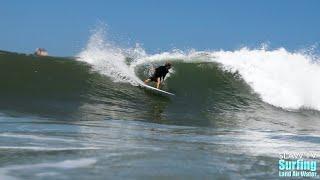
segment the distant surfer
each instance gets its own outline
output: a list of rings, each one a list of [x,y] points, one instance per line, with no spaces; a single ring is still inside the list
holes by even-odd
[[[48,52],[43,48],[37,48],[34,54],[37,56],[48,56]]]
[[[154,74],[150,77],[144,81],[144,83],[148,83],[148,82],[152,81],[156,82],[156,88],[159,89],[161,81],[162,82],[163,82],[165,77],[169,71],[169,70],[171,67],[171,63],[167,62],[166,62],[164,66],[160,66],[156,68]]]

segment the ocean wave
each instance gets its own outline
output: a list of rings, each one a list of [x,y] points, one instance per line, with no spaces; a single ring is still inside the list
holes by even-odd
[[[163,89],[176,94],[172,110],[184,112],[180,106],[190,109],[189,113],[232,111],[242,110],[253,104],[263,103],[289,110],[296,110],[307,109],[320,110],[320,87],[317,83],[317,78],[320,74],[320,68],[317,57],[303,52],[290,52],[283,48],[271,50],[264,48],[251,49],[245,48],[233,51],[200,51],[192,50],[186,51],[176,50],[154,54],[147,54],[142,47],[138,45],[134,48],[119,48],[106,40],[102,31],[96,31],[89,40],[86,48],[79,54],[79,58],[65,58],[47,57],[43,58],[22,54],[4,52],[0,56],[0,83],[1,109],[6,110],[26,111],[32,113],[40,111],[47,116],[52,112],[62,118],[67,117],[88,114],[123,118],[128,113],[134,114],[136,118],[141,118],[140,115],[154,103],[159,104],[158,99],[142,89],[137,87],[143,80],[152,74],[152,69],[168,61],[172,62],[173,67],[166,79]]]
[[[290,52],[283,48],[272,50],[268,50],[264,47],[256,49],[243,48],[235,51],[200,51],[192,50],[188,51],[174,50],[170,52],[164,52],[157,54],[148,55],[145,51],[138,46],[136,51],[131,51],[124,49],[119,50],[119,48],[115,51],[113,46],[105,42],[103,34],[99,33],[94,33],[90,39],[86,49],[80,53],[81,60],[89,63],[98,69],[103,69],[103,73],[116,81],[128,82],[134,85],[141,83],[139,73],[134,73],[139,66],[149,69],[158,65],[166,61],[170,61],[174,63],[194,63],[194,68],[197,68],[198,63],[209,62],[221,64],[220,68],[226,72],[238,73],[241,77],[251,88],[254,92],[258,94],[263,101],[271,105],[291,110],[304,109],[311,109],[320,110],[320,85],[317,84],[317,78],[320,74],[320,66],[314,56],[301,52]],[[126,56],[129,52],[135,52],[134,58],[130,62],[130,64],[126,63]],[[145,76],[149,75],[151,71],[144,71]],[[99,63],[92,62],[95,56]],[[195,79],[199,76],[194,75]],[[202,79],[197,80],[202,82]]]

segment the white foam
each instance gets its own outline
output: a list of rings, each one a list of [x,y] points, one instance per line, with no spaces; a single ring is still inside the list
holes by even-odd
[[[0,178],[3,179],[17,179],[13,177],[8,175],[9,172],[14,171],[24,170],[33,169],[31,170],[46,168],[50,168],[69,169],[80,168],[90,166],[96,163],[97,161],[96,159],[92,158],[81,158],[83,159],[71,160],[67,160],[59,162],[49,163],[28,164],[24,165],[14,165],[1,168],[0,169]]]
[[[238,72],[247,83],[251,86],[253,90],[261,96],[262,100],[272,105],[288,109],[310,108],[320,110],[320,84],[316,82],[320,76],[320,66],[313,61],[311,57],[300,53],[291,53],[282,48],[280,49],[269,51],[264,49],[252,50],[244,48],[234,52],[228,51],[211,52],[215,57],[213,61],[222,63],[226,69],[234,72]]]
[[[56,172],[42,172],[44,173],[39,173],[35,175],[41,177],[52,176],[56,176],[60,174]]]
[[[67,147],[63,148],[47,147],[31,146],[0,146],[0,149],[20,149],[25,150],[42,151],[59,151],[76,150],[94,150],[99,149],[101,148],[95,147]]]
[[[30,139],[44,141],[56,141],[71,142],[75,142],[75,140],[62,138],[45,137],[36,135],[24,134],[7,133],[0,133],[0,137],[10,137],[17,138]]]

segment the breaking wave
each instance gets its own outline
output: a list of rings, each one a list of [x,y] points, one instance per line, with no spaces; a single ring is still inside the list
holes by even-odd
[[[319,76],[320,78],[320,66],[316,57],[304,52],[290,52],[283,48],[273,50],[269,50],[264,47],[256,49],[243,48],[233,51],[226,51],[222,50],[216,51],[199,51],[193,50],[187,51],[174,50],[170,52],[165,52],[157,54],[147,54],[139,45],[135,48],[122,49],[113,45],[104,39],[106,35],[100,30],[91,36],[87,46],[79,55],[81,60],[93,65],[94,69],[109,77],[115,82],[127,82],[136,85],[140,83],[141,76],[147,76],[151,74],[150,69],[166,61],[171,61],[173,64],[182,63],[194,64],[194,68],[198,67],[199,63],[218,63],[221,70],[239,75],[264,102],[279,107],[287,109],[298,109],[303,108],[320,110],[320,84],[316,83]],[[193,74],[194,78],[198,78],[197,81],[203,81],[203,79],[199,79],[197,74]],[[212,69],[212,72],[208,72],[207,76],[211,76],[216,69]],[[178,73],[173,76],[179,76],[178,72]],[[142,72],[137,72],[137,69]]]

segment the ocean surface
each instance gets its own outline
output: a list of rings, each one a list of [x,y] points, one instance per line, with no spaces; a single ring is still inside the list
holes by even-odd
[[[100,33],[92,35],[86,47],[75,57],[38,57],[31,55],[0,51],[0,179],[175,179],[279,179],[278,169],[279,153],[320,153],[320,66],[315,55],[305,52],[290,52],[283,48],[271,50],[264,48],[253,49],[243,48],[232,51],[184,51],[176,50],[154,54],[148,54],[140,47],[123,49],[105,41]],[[162,88],[177,95],[173,96],[162,95],[138,86],[146,78],[152,74],[152,68],[165,63],[170,60],[173,66]]]

